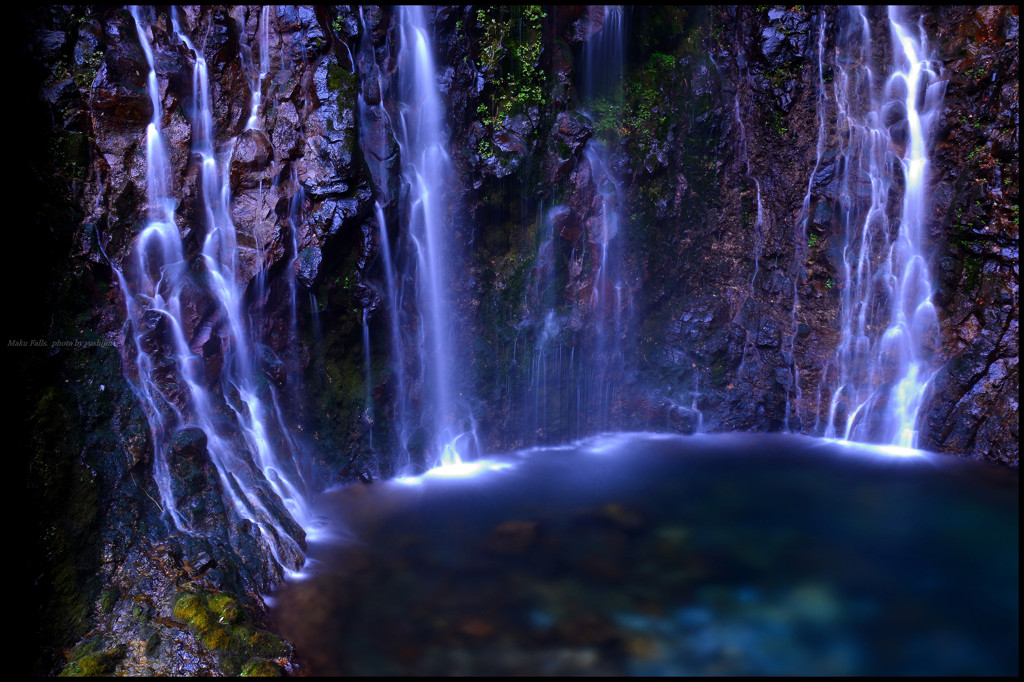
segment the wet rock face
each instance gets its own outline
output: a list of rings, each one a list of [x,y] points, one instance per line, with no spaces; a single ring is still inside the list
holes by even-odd
[[[1019,118],[1018,35],[1019,16],[1009,8],[946,8],[937,10],[933,19],[944,70],[949,76],[935,143],[932,236],[938,282],[936,297],[942,307],[943,354],[948,359],[935,380],[922,434],[924,447],[1017,465],[1018,459],[1019,425],[1018,371],[1019,351],[1019,141],[1016,132]]]

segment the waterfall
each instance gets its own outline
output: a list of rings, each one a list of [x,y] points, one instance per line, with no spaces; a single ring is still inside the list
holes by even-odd
[[[269,47],[269,34],[270,6],[266,5],[261,9],[257,32],[257,41],[259,56],[259,66],[257,70],[253,61],[250,48],[249,65],[247,70],[249,77],[249,85],[252,95],[252,104],[250,116],[246,125],[246,130],[258,128],[258,112],[262,97],[262,82],[269,73],[270,66]]]
[[[600,198],[601,211],[599,225],[587,226],[594,273],[590,304],[594,328],[591,357],[584,361],[582,373],[590,376],[584,391],[588,394],[584,404],[576,406],[578,410],[586,410],[592,424],[598,431],[610,428],[610,414],[621,378],[624,360],[622,344],[622,311],[630,297],[622,276],[622,250],[623,240],[620,215],[624,202],[624,191],[612,168],[610,142],[591,138],[584,149],[593,184]],[[622,7],[610,6],[604,8],[604,21],[601,29],[585,43],[583,50],[583,66],[581,93],[584,102],[592,103],[602,98],[621,109],[623,98],[622,81],[624,70],[625,24]]]
[[[578,437],[590,431],[611,429],[611,415],[624,367],[623,336],[631,312],[632,294],[623,276],[622,255],[624,240],[621,214],[625,200],[625,188],[612,167],[613,133],[609,139],[590,138],[582,150],[599,214],[573,216],[568,206],[539,207],[536,251],[523,302],[528,312],[521,324],[533,346],[521,375],[514,357],[512,373],[518,376],[518,387],[508,389],[516,392],[521,437],[525,443],[550,443]],[[603,7],[603,25],[583,44],[578,83],[583,113],[596,123],[599,112],[622,112],[625,35],[625,20],[622,7]],[[569,220],[585,222],[585,232],[568,257],[570,279],[589,268],[591,287],[582,311],[565,310],[559,261],[555,226]],[[567,338],[566,327],[576,329],[575,338]]]
[[[837,377],[830,399],[825,436],[915,447],[919,415],[937,366],[940,338],[925,245],[928,200],[927,187],[931,125],[937,115],[946,84],[937,77],[936,64],[929,55],[923,27],[902,20],[900,8],[889,8],[887,17],[875,19],[889,28],[893,64],[890,76],[883,80],[872,71],[874,43],[881,38],[864,8],[849,8],[849,23],[837,40],[835,97],[838,108],[837,129],[845,136],[842,157],[844,169],[839,198],[845,208],[841,300],[841,338],[831,367]],[[890,198],[903,193],[897,212]]]
[[[571,362],[565,366],[564,344],[559,341],[562,324],[557,312],[558,296],[555,273],[556,263],[555,253],[557,246],[554,231],[554,223],[569,212],[569,208],[560,205],[545,210],[542,202],[539,208],[539,228],[537,232],[537,252],[529,277],[525,303],[528,309],[537,312],[531,322],[534,333],[534,346],[528,370],[528,384],[522,394],[522,436],[525,443],[543,443],[569,435],[570,417],[579,406],[571,398],[571,383],[562,379],[576,377],[575,368]]]
[[[452,246],[444,229],[447,210],[447,188],[454,175],[446,148],[447,138],[444,128],[445,113],[438,88],[432,46],[422,7],[411,6],[400,9],[400,51],[398,57],[398,87],[400,101],[404,103],[398,116],[403,180],[409,185],[408,199],[400,209],[400,214],[414,246],[416,299],[421,319],[419,353],[421,376],[430,399],[422,404],[425,416],[430,415],[432,429],[427,455],[439,464],[458,463],[476,447],[476,435],[465,401],[457,401],[453,378],[455,351],[449,314],[451,303],[447,250]]]
[[[186,259],[181,233],[175,221],[176,200],[170,190],[170,170],[161,129],[162,111],[151,43],[139,8],[131,9],[149,69],[148,86],[154,116],[147,129],[148,222],[134,242],[135,257],[123,273],[115,267],[125,298],[127,323],[134,332],[134,378],[128,378],[147,415],[153,439],[155,458],[154,474],[163,506],[179,531],[199,533],[179,507],[168,460],[170,437],[188,427],[199,427],[206,436],[208,453],[224,493],[235,513],[258,529],[271,555],[283,567],[297,568],[302,562],[302,527],[310,522],[304,499],[306,485],[299,474],[297,448],[286,427],[273,388],[260,390],[259,361],[247,329],[242,292],[235,273],[235,229],[231,221],[227,173],[234,140],[216,148],[207,67],[202,51],[194,47],[171,8],[171,22],[175,36],[194,54],[192,118],[192,149],[201,161],[200,223],[188,227],[201,237],[201,251],[192,261]],[[205,356],[222,353],[223,368],[211,367]]]
[[[398,8],[398,47],[393,78],[384,76],[389,70],[377,64],[362,12],[363,34],[356,59],[364,84],[358,97],[360,135],[377,195],[376,213],[390,338],[390,367],[396,382],[393,426],[395,458],[400,469],[410,464],[412,450],[423,451],[423,465],[454,464],[477,453],[479,446],[468,395],[455,376],[459,354],[454,343],[450,311],[453,305],[449,252],[453,245],[445,225],[450,211],[449,183],[454,179],[444,126],[445,112],[438,87],[431,38],[422,6]],[[394,199],[386,172],[392,141],[399,151],[401,180],[408,190],[397,194],[398,237],[392,253],[385,208]],[[415,328],[415,368],[404,352],[406,328]],[[416,321],[406,319],[402,308],[408,303],[415,303]],[[421,417],[418,426],[411,421],[417,411]],[[386,98],[395,111],[388,112]]]

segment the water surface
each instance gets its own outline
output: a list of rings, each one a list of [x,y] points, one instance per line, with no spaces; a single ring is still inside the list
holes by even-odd
[[[316,510],[328,521],[312,545],[303,578],[286,582],[274,597],[274,624],[294,645],[307,673],[318,675],[537,674],[691,675],[698,674],[1016,675],[1018,668],[1018,485],[1016,472],[944,455],[791,436],[613,434],[562,447],[533,449],[411,479],[344,488],[323,494]]]

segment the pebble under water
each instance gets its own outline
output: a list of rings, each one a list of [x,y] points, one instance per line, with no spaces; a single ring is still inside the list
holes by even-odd
[[[944,455],[785,435],[700,435],[612,434],[566,446],[535,449],[429,473],[421,477],[328,491],[315,503],[325,525],[312,542],[303,575],[282,585],[271,601],[276,629],[295,644],[303,675],[542,675],[597,674],[631,675],[752,674],[781,675],[1015,675],[1018,671],[1018,478],[1016,472]]]

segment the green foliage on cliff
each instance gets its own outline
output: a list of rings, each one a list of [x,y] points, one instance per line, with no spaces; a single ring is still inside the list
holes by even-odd
[[[622,133],[631,137],[639,149],[641,159],[645,157],[655,142],[664,139],[671,120],[669,115],[672,109],[669,86],[677,78],[677,61],[673,56],[656,52],[651,54],[647,61],[635,74],[625,87],[626,116],[623,117]]]
[[[476,17],[481,35],[479,43],[478,66],[487,79],[486,87],[477,108],[478,118],[492,133],[508,119],[529,110],[531,106],[543,107],[547,104],[546,87],[546,76],[539,63],[543,45],[541,27],[546,14],[540,6],[525,5],[521,6],[488,6],[477,10]],[[490,146],[481,144],[477,152],[486,157],[493,155],[494,151]]]

